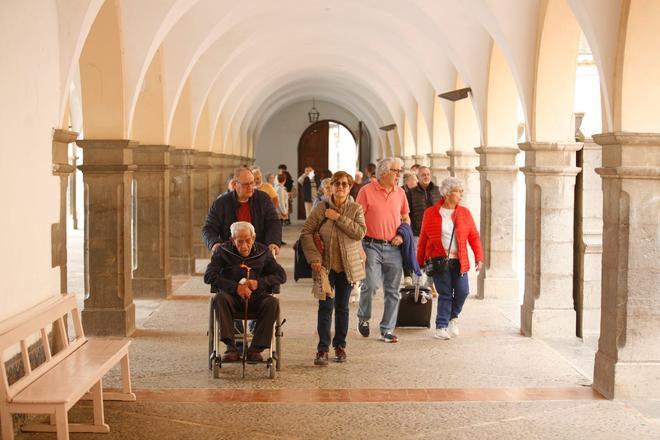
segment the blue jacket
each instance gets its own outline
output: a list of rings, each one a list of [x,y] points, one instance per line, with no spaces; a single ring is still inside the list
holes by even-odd
[[[401,246],[401,250],[403,262],[403,267],[415,273],[418,277],[422,275],[421,270],[416,258],[416,249],[413,235],[413,231],[410,225],[406,223],[402,223],[397,230],[397,234],[403,238],[403,242]]]

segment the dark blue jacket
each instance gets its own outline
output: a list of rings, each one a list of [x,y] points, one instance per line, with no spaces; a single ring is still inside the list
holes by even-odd
[[[270,291],[274,286],[286,283],[286,273],[282,266],[278,264],[271,252],[265,245],[255,242],[250,254],[246,257],[242,257],[231,241],[222,244],[218,250],[214,253],[204,275],[204,282],[211,285],[211,292],[216,293],[220,290],[237,296],[238,282],[246,276],[246,269],[239,267],[243,264],[251,268],[249,279],[257,279],[258,287],[252,294],[257,294]]]
[[[239,206],[236,190],[221,195],[213,202],[202,230],[202,236],[208,248],[211,249],[215,243],[224,243],[230,239],[230,225],[237,221],[237,213]],[[272,201],[268,195],[261,191],[256,190],[249,200],[252,223],[255,229],[257,242],[267,245],[274,244],[281,245],[282,226]]]
[[[406,223],[402,223],[397,230],[397,234],[403,238],[403,242],[401,246],[401,250],[403,262],[403,267],[415,273],[418,277],[422,275],[421,270],[416,258],[416,249],[413,236],[413,232],[411,226]]]

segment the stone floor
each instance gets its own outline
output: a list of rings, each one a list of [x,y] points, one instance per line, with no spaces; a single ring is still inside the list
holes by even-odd
[[[224,365],[219,379],[213,379],[207,368],[208,289],[199,276],[174,278],[174,295],[169,300],[136,300],[138,328],[131,346],[131,370],[138,403],[107,402],[106,421],[112,429],[108,435],[71,434],[72,439],[234,439],[242,436],[255,439],[305,439],[314,438],[385,439],[390,438],[443,439],[660,439],[660,401],[606,401],[591,389],[594,351],[577,339],[540,340],[519,335],[517,292],[510,301],[468,299],[460,319],[460,337],[446,342],[432,339],[430,329],[409,328],[396,330],[401,342],[386,345],[375,337],[362,338],[355,329],[356,304],[352,304],[346,363],[317,367],[312,363],[316,345],[316,304],[310,293],[310,281],[288,281],[280,296],[282,312],[287,321],[284,328],[282,369],[275,381],[267,378],[264,366],[249,366],[243,380],[240,365]],[[286,243],[279,260],[291,274],[293,245],[300,226],[285,227]],[[82,402],[71,411],[71,420],[90,419],[91,405]],[[375,298],[373,326],[377,327],[383,304],[381,291]],[[73,261],[82,242],[79,232],[69,234]],[[82,276],[70,276],[71,290],[82,297]],[[18,439],[54,439],[51,434],[21,434]],[[117,386],[118,371],[111,371],[105,385]],[[199,261],[198,270],[203,271],[206,262]],[[74,262],[69,268],[83,268]]]

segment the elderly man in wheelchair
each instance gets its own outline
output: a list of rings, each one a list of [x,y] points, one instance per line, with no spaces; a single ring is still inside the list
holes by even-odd
[[[248,363],[263,362],[262,351],[271,347],[274,324],[279,314],[279,301],[269,293],[273,288],[286,282],[286,272],[277,262],[267,246],[257,242],[254,227],[249,222],[239,221],[230,226],[231,238],[215,250],[204,276],[204,282],[211,285],[211,292],[215,293],[213,304],[220,324],[220,339],[227,347],[221,362],[238,362],[241,358],[234,337],[233,317],[244,314],[246,304],[249,315],[256,316],[256,324],[251,343],[246,354]]]

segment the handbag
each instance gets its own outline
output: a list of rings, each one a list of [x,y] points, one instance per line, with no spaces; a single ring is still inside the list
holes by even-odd
[[[446,272],[448,269],[449,257],[432,257],[425,262],[424,271],[428,277],[438,276]],[[456,225],[454,224],[449,244],[449,250],[450,250],[454,235]],[[447,249],[446,254],[449,255],[449,251]]]
[[[312,278],[312,271],[310,263],[307,260],[304,254],[300,240],[296,240],[293,246],[294,254],[294,280],[297,281],[304,278]],[[319,252],[323,255],[323,244],[319,234],[315,231],[313,238]],[[319,229],[327,219],[325,217],[319,226]],[[319,244],[317,244],[317,239],[320,244],[321,248],[319,250]],[[326,206],[330,206],[327,203],[326,201]]]
[[[322,239],[320,235],[320,229],[327,220],[329,218],[325,217],[324,217],[322,221],[319,225],[316,231],[317,232],[314,232],[312,236],[316,247],[320,254],[321,254],[322,257],[324,253],[324,245]],[[330,208],[329,207],[329,203],[325,202],[326,209]]]

